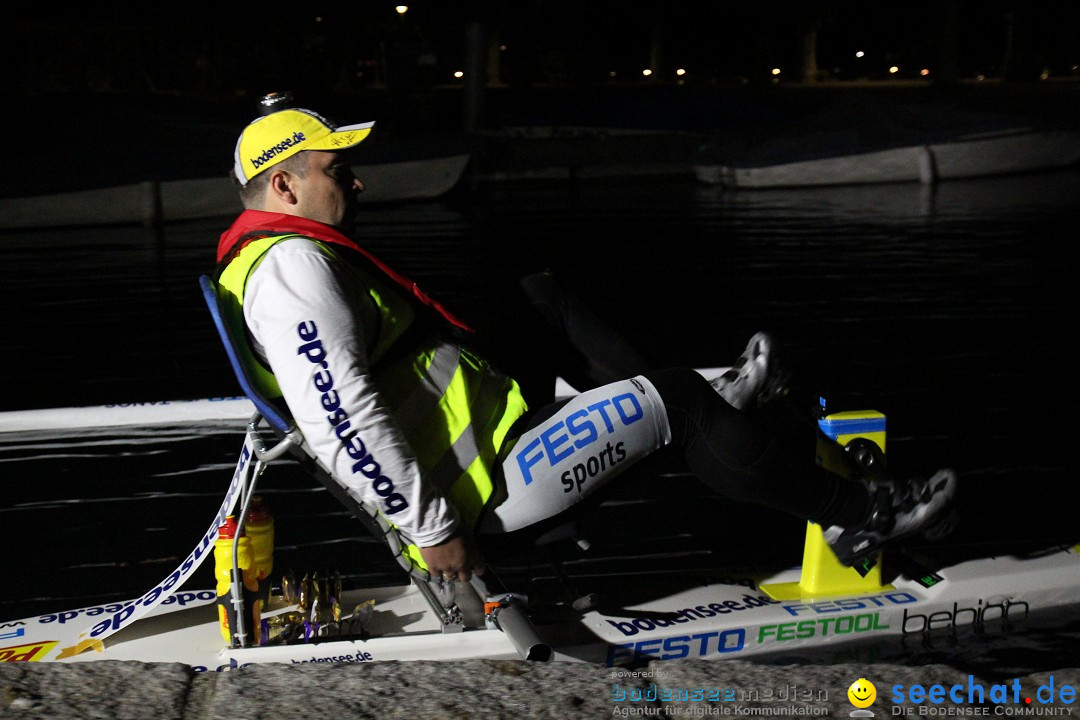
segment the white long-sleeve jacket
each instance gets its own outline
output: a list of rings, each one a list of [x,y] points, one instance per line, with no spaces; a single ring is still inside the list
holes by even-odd
[[[242,310],[257,351],[268,361],[297,424],[313,452],[351,494],[379,509],[418,546],[430,546],[445,541],[458,530],[458,513],[438,489],[422,480],[422,471],[395,418],[384,401],[372,376],[370,355],[378,322],[377,308],[357,278],[306,238],[292,238],[277,243],[264,254],[246,284]]]

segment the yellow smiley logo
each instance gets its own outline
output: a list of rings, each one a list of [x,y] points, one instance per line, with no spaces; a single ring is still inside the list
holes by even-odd
[[[858,708],[866,708],[873,704],[876,698],[876,688],[872,683],[864,678],[860,678],[848,688],[848,698],[852,705]]]

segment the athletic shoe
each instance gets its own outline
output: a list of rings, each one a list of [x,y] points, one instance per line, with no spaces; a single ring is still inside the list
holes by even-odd
[[[775,349],[775,342],[769,334],[759,331],[751,339],[746,348],[733,367],[720,376],[709,381],[713,387],[729,404],[738,409],[743,409],[755,403],[761,405],[787,392],[788,375],[778,367]]]
[[[905,484],[869,483],[872,507],[868,518],[862,524],[848,528],[832,526],[824,531],[824,537],[841,563],[847,566],[854,566],[862,559],[873,555],[884,546],[918,535],[934,538],[942,536],[951,515],[951,502],[955,495],[957,480],[955,471],[943,468],[928,480],[916,477]]]

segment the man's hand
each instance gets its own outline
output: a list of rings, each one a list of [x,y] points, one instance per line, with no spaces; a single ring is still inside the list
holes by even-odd
[[[420,547],[420,553],[427,565],[432,578],[456,579],[466,582],[471,578],[473,572],[481,576],[484,569],[484,561],[470,534],[466,531],[461,531],[444,542],[434,546]]]

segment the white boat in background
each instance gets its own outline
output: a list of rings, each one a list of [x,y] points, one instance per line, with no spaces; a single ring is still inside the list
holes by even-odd
[[[83,430],[95,428],[112,428],[228,421],[246,421],[254,411],[254,406],[247,397],[238,396],[189,400],[172,400],[118,403],[105,405],[59,408],[47,408],[0,412],[0,433],[19,433],[49,431]]]
[[[247,396],[224,396],[195,399],[122,402],[104,405],[32,409],[0,412],[0,433],[19,433],[58,430],[83,430],[97,428],[118,428],[136,426],[190,424],[225,421],[239,421],[241,428],[256,410],[252,402]],[[579,392],[559,376],[556,380],[555,393],[557,399],[568,398]],[[707,379],[715,378],[729,368],[719,367],[698,370]]]
[[[768,165],[739,167],[720,164],[698,163],[694,168],[696,179],[703,183],[733,188],[770,188],[906,182],[932,183],[941,180],[963,179],[1055,169],[1080,163],[1080,132],[1037,132],[1026,129],[1015,129],[1002,132],[965,136],[951,142],[912,145],[870,152]]]
[[[150,225],[160,222],[235,215],[242,210],[235,187],[227,177],[158,182],[150,181],[114,187],[31,197],[0,199],[0,229],[136,223]],[[455,187],[462,176],[471,157],[468,153],[448,156],[359,166],[353,169],[365,183],[366,189],[359,200],[366,204],[435,198],[445,194]]]

